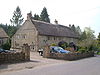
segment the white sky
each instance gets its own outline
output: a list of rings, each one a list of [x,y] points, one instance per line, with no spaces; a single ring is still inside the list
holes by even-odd
[[[19,6],[22,12],[24,19],[25,17],[24,21],[26,19],[27,15],[31,10],[33,15],[36,14],[34,13],[40,14],[44,6],[47,8],[48,14],[51,16],[49,16],[51,20],[51,23],[54,23],[54,20],[57,19],[59,24],[65,25],[68,26],[69,24],[73,24],[77,26],[79,25],[82,30],[85,27],[91,27],[92,30],[95,30],[95,35],[98,35],[98,32],[100,32],[100,24],[99,26],[100,22],[100,0],[1,0],[0,5],[0,23],[7,24],[5,23],[10,24],[10,20],[12,17],[13,13],[17,6]]]

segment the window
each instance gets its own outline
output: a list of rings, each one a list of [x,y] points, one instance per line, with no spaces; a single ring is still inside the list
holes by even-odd
[[[25,39],[26,39],[26,34],[22,34],[22,38]]]
[[[4,44],[3,43],[3,40],[1,38],[0,40],[0,45]]]
[[[2,44],[2,40],[0,40],[0,44]]]
[[[49,35],[48,37],[47,37],[49,41],[50,39]]]
[[[17,34],[16,37],[18,40],[20,38],[19,34]]]
[[[59,40],[61,40],[61,37],[59,37]]]
[[[54,37],[54,40],[56,40],[56,37]]]

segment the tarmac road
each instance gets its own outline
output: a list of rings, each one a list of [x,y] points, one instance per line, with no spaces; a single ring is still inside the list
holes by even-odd
[[[96,57],[93,57],[80,60],[68,62],[62,63],[53,64],[51,65],[38,67],[30,69],[26,69],[18,71],[14,71],[10,72],[2,73],[0,75],[100,75],[100,56]]]

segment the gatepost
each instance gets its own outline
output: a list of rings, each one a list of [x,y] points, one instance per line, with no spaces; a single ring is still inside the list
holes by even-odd
[[[22,48],[22,52],[25,53],[25,61],[29,61],[30,59],[30,46],[26,43],[27,44],[23,44]]]

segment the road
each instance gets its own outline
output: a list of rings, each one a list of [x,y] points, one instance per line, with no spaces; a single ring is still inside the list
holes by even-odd
[[[7,72],[5,73],[0,73],[0,75],[100,75],[100,56],[96,57],[88,58],[85,59],[74,61],[67,62],[63,63],[59,63],[46,66],[43,66],[30,69],[26,69],[18,71]]]

